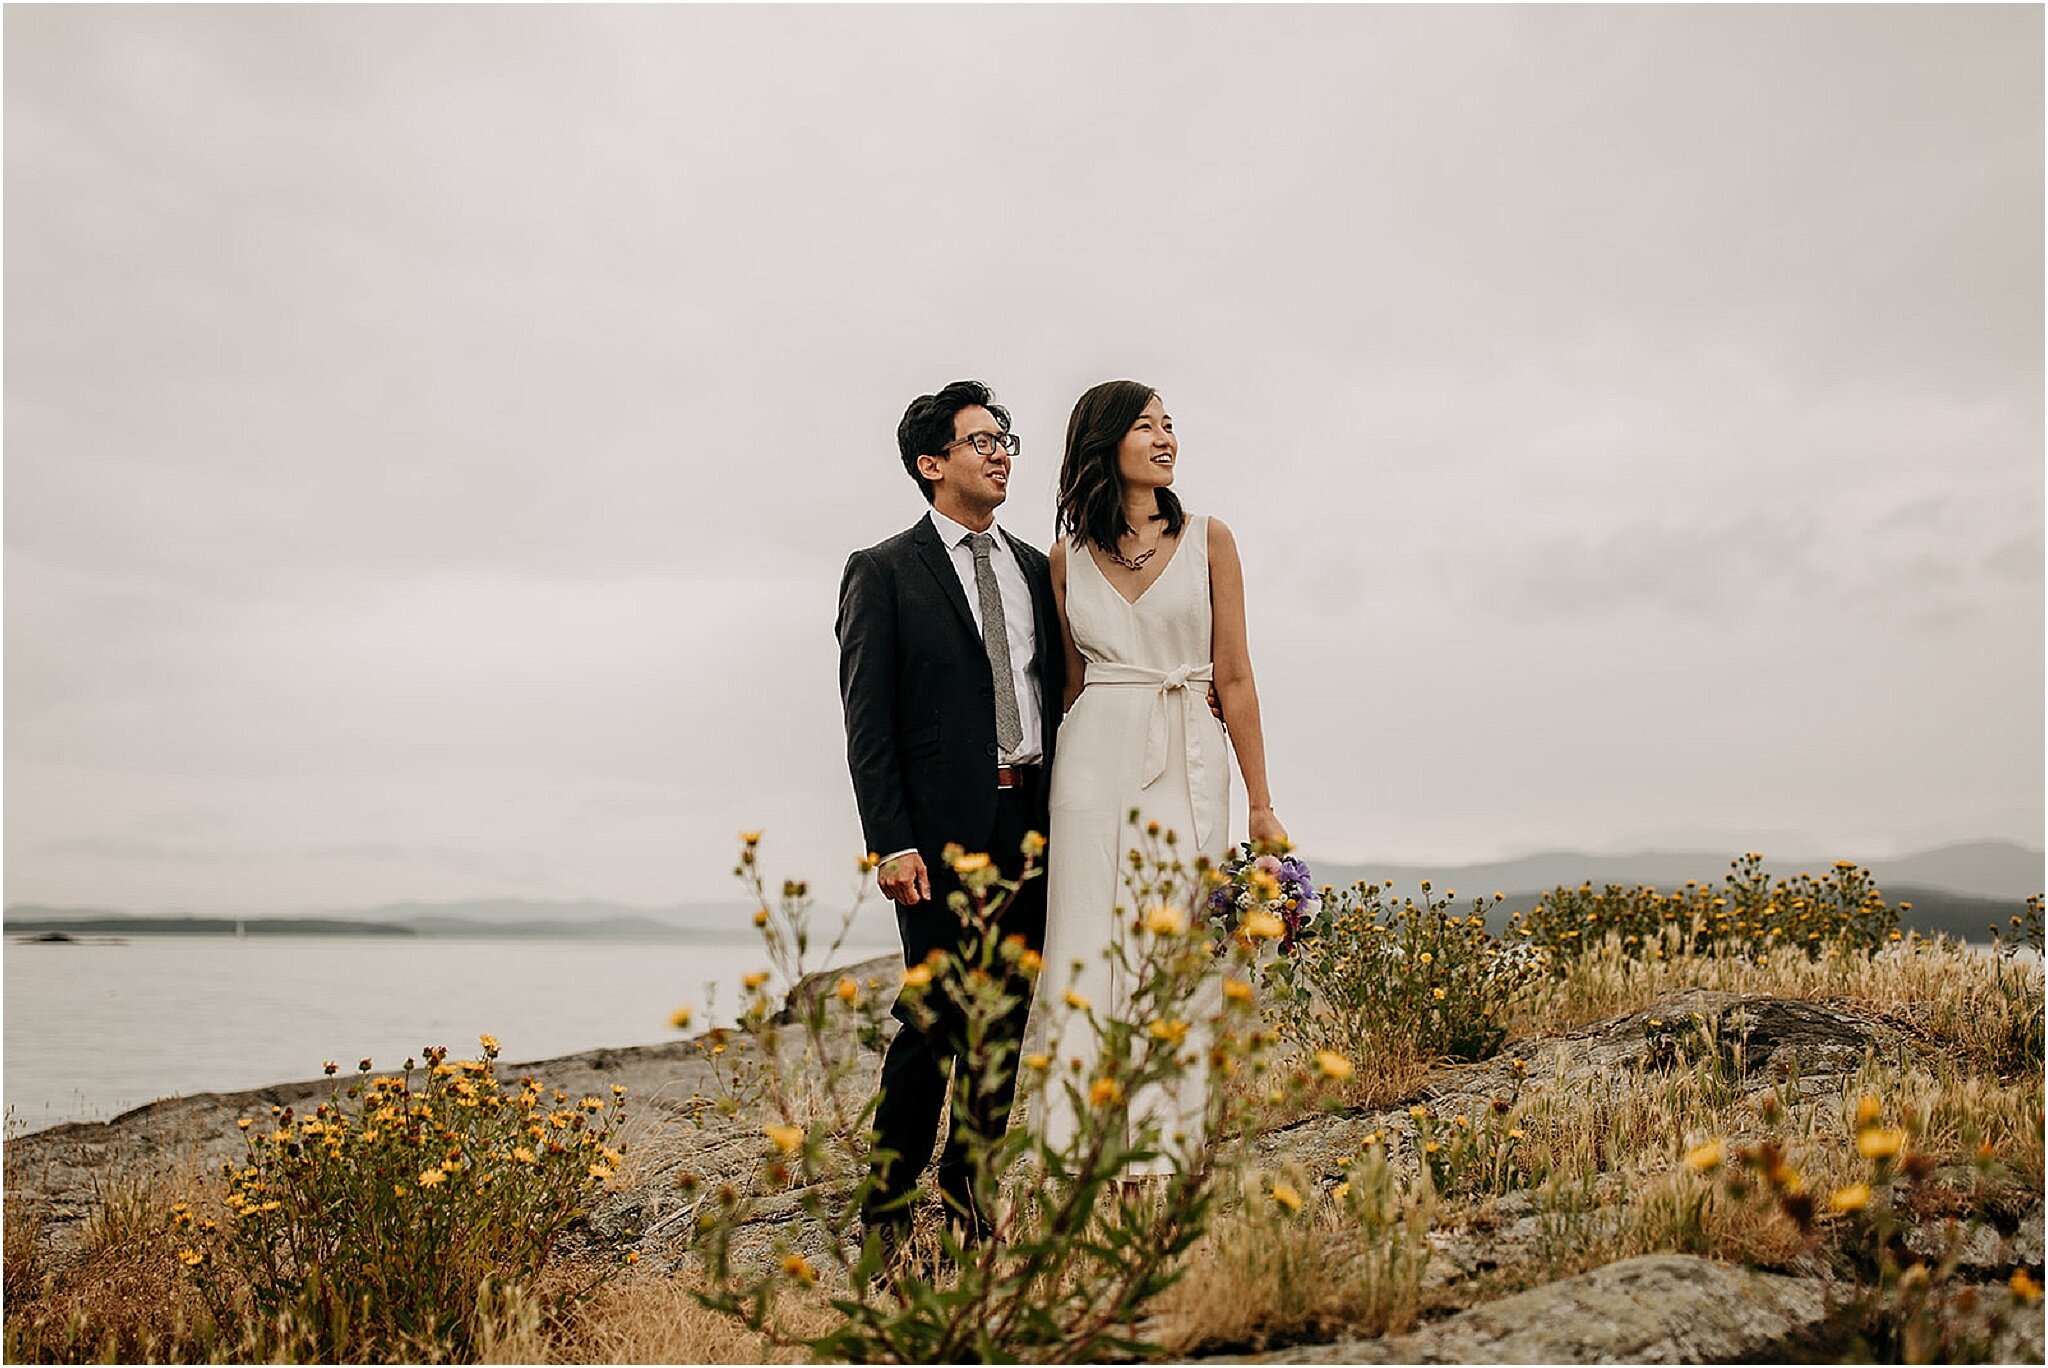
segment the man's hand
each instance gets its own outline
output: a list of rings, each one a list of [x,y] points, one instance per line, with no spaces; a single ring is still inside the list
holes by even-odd
[[[921,855],[912,852],[881,863],[877,875],[878,887],[885,896],[906,906],[929,901],[932,895],[928,872]]]
[[[1211,682],[1207,694],[1207,703],[1212,714],[1220,723],[1224,722],[1219,695],[1214,684]]]

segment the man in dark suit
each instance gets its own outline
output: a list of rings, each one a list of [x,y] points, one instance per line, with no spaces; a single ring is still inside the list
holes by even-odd
[[[909,530],[850,556],[840,590],[837,629],[850,770],[868,849],[881,856],[879,886],[894,902],[907,969],[938,949],[972,958],[975,939],[947,903],[960,884],[941,854],[949,842],[990,857],[1007,877],[1016,877],[1025,835],[1048,829],[1047,780],[1059,718],[1064,658],[1046,557],[994,525],[1019,445],[1007,413],[979,381],[958,381],[910,403],[897,432],[901,460],[931,507]],[[936,982],[924,997],[938,1019],[924,1027],[900,999],[894,1013],[903,1023],[884,1058],[875,1120],[877,1189],[863,1212],[867,1226],[893,1251],[910,1227],[909,1199],[933,1148],[950,1075],[957,1069],[970,1096],[955,1112],[938,1171],[948,1217],[970,1242],[989,1234],[989,1217],[975,1201],[968,1161],[969,1135],[1001,1136],[1014,1094],[1016,1055],[1013,1047],[991,1089],[969,1085],[957,1012]],[[1044,879],[1032,878],[1000,912],[998,936],[1021,935],[1032,950],[1042,949],[1045,920]],[[1029,989],[999,1032],[1014,1047],[1022,1038]]]

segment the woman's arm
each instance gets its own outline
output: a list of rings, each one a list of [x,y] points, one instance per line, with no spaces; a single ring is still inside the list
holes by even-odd
[[[1061,709],[1062,718],[1072,708],[1085,684],[1085,663],[1074,643],[1065,603],[1067,579],[1067,548],[1064,539],[1056,538],[1049,552],[1049,566],[1065,664],[1065,679]]]
[[[1223,718],[1245,781],[1250,805],[1248,835],[1255,841],[1285,841],[1287,834],[1274,813],[1267,773],[1259,704],[1249,653],[1242,567],[1233,535],[1222,521],[1212,516],[1207,520],[1212,612],[1212,665]]]

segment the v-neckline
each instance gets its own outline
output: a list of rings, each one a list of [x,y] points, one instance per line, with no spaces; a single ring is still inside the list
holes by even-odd
[[[1170,571],[1193,524],[1191,517],[1184,526],[1181,534],[1176,537],[1173,552],[1153,580],[1143,588],[1135,599],[1125,597],[1115,583],[1109,579],[1097,560],[1093,544],[1084,542],[1084,548],[1099,577],[1128,608],[1135,608]]]

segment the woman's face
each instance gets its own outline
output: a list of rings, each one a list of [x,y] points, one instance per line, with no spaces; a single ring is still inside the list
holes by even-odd
[[[1123,437],[1118,450],[1119,471],[1127,488],[1162,488],[1171,485],[1177,453],[1177,440],[1174,434],[1172,419],[1165,413],[1160,398],[1154,395]]]

